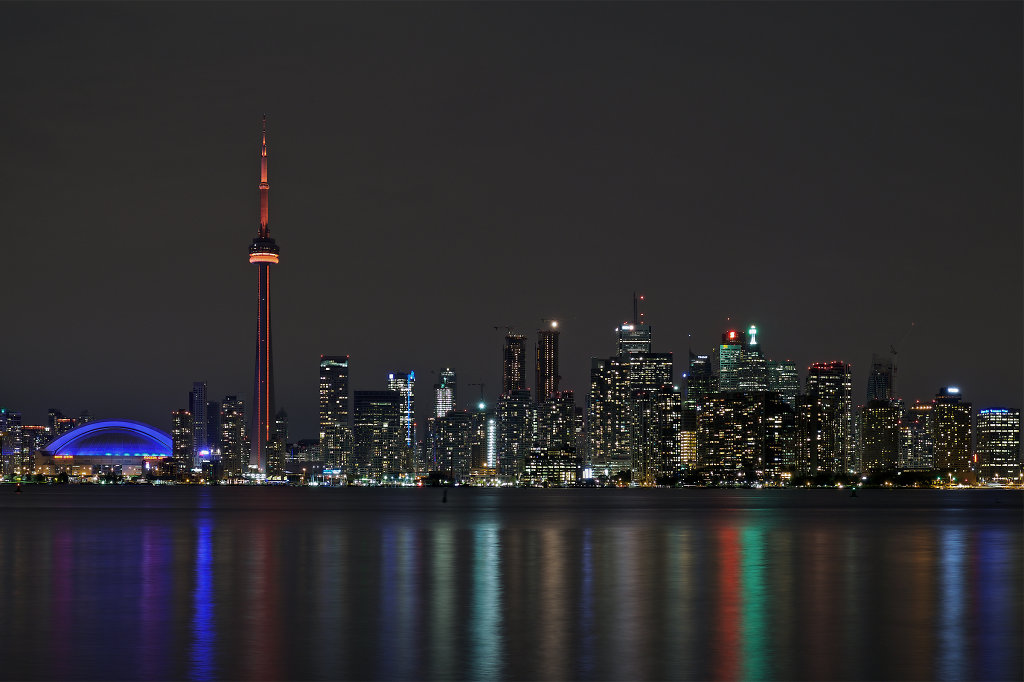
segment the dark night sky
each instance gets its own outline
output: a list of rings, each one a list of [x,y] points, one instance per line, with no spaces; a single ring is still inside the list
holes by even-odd
[[[631,314],[632,291],[646,293],[656,351],[674,351],[679,372],[688,347],[707,353],[727,326],[758,324],[766,355],[799,364],[840,358],[854,364],[856,401],[862,401],[871,354],[900,341],[900,392],[906,399],[929,399],[940,385],[959,385],[975,406],[1022,403],[1022,3],[731,3],[123,4],[0,4],[0,61],[2,68],[0,215],[4,240],[0,405],[22,410],[28,423],[44,422],[46,407],[141,419],[166,429],[196,378],[208,380],[211,397],[252,392],[257,274],[245,256],[257,226],[258,132],[262,112],[270,116],[271,231],[283,255],[272,276],[277,402],[290,413],[293,439],[316,434],[318,354],[351,354],[353,389],[380,389],[387,370],[417,370],[422,408],[431,401],[432,370],[449,364],[458,371],[463,398],[475,392],[464,383],[483,380],[491,397],[498,385],[499,325],[515,325],[534,337],[542,317],[562,320],[562,382],[584,403],[590,358],[614,352],[613,328]]]

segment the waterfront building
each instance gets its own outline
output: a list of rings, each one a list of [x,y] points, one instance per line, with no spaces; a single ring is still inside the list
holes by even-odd
[[[199,467],[203,457],[209,458],[210,446],[208,439],[207,390],[206,382],[196,380],[189,395],[189,411],[192,416],[192,427],[193,431],[192,442],[192,467]]]
[[[843,361],[813,363],[808,370],[805,396],[799,396],[797,403],[798,446],[798,472],[810,474],[826,473],[837,474],[847,474],[856,473],[858,469],[853,438],[853,416],[851,366]]]
[[[319,369],[319,425],[320,457],[326,466],[333,469],[344,468],[349,464],[352,445],[352,428],[350,423],[349,356],[333,356],[321,355]]]
[[[0,408],[0,450],[2,462],[2,474],[9,475],[19,472],[22,465],[22,454],[23,432],[22,416],[20,412],[9,410],[5,408]]]
[[[184,477],[194,465],[193,456],[193,441],[194,435],[192,413],[185,409],[180,409],[172,412],[171,444],[172,466],[174,477]]]
[[[474,416],[465,410],[451,410],[445,416],[436,418],[435,424],[436,434],[436,454],[438,470],[452,481],[462,481],[469,477],[473,468]]]
[[[269,450],[272,442],[272,420],[275,413],[270,308],[270,266],[279,262],[279,248],[269,232],[269,195],[266,117],[264,117],[261,143],[259,197],[260,212],[258,233],[251,243],[248,254],[249,263],[257,266],[258,274],[257,339],[254,377],[253,406],[249,470],[257,474],[268,473]]]
[[[129,420],[104,419],[94,421],[74,429],[40,449],[35,458],[35,466],[46,473],[90,476],[99,473],[111,473],[132,476],[142,475],[166,462],[172,455],[174,446],[171,435],[146,424]],[[190,441],[193,433],[191,419],[181,423],[185,445],[180,453],[182,461],[190,461],[192,453]]]
[[[244,470],[243,464],[248,462],[247,442],[245,430],[245,409],[244,402],[235,395],[226,395],[221,403],[220,414],[220,426],[219,445],[224,473],[229,476],[240,476]]]
[[[862,471],[869,473],[878,473],[898,470],[900,464],[900,438],[901,410],[899,404],[887,399],[872,399],[860,410],[860,436]]]
[[[401,441],[402,454],[399,468],[405,472],[411,472],[414,468],[414,461],[416,437],[415,398],[415,372],[392,372],[388,374],[387,389],[399,392],[402,400],[401,413]]]
[[[536,357],[536,401],[543,402],[554,396],[559,389],[559,337],[558,322],[552,321],[549,329],[538,330],[537,334]]]
[[[979,477],[986,480],[1011,480],[1021,478],[1021,425],[1019,409],[991,407],[979,410],[977,418],[977,452]]]
[[[288,437],[288,416],[286,411],[282,409],[275,413],[273,422],[271,427],[270,438],[267,451],[267,474],[279,475],[285,473]]]
[[[530,392],[526,390],[514,390],[501,396],[497,404],[498,424],[498,456],[497,469],[500,476],[508,478],[517,478],[524,470],[526,456],[533,444],[535,412]]]
[[[917,402],[905,410],[900,425],[900,469],[908,471],[929,471],[934,469],[934,443],[933,404]]]
[[[933,400],[934,453],[936,469],[962,482],[971,474],[972,435],[971,431],[972,413],[972,404],[963,400],[958,387],[942,387]]]
[[[348,467],[349,480],[371,479],[376,480],[389,476],[395,476],[401,473],[402,446],[402,432],[401,417],[403,402],[401,394],[396,391],[354,391],[353,435],[354,439],[353,460]]]

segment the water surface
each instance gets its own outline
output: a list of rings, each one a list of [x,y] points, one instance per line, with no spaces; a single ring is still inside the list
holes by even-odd
[[[1022,495],[1011,491],[864,490],[855,498],[837,490],[449,490],[444,504],[441,489],[343,489],[38,485],[18,494],[0,485],[0,650],[7,679],[513,679],[1022,679]]]

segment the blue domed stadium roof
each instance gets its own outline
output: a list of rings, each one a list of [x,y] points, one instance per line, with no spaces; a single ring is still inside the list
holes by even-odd
[[[129,420],[115,419],[103,419],[94,421],[74,429],[51,442],[42,451],[55,456],[67,456],[80,457],[84,456],[141,457],[170,457],[172,453],[172,441],[169,434],[143,423]]]

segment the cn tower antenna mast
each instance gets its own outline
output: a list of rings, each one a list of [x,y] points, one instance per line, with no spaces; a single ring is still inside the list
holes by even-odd
[[[271,425],[274,414],[274,391],[270,312],[270,266],[279,263],[279,248],[269,234],[269,208],[268,157],[266,135],[266,115],[263,119],[260,158],[260,181],[259,185],[260,215],[258,232],[249,249],[249,263],[258,266],[257,349],[255,361],[252,428],[249,472],[259,475],[269,474],[282,466],[284,462],[270,461],[271,448]]]

